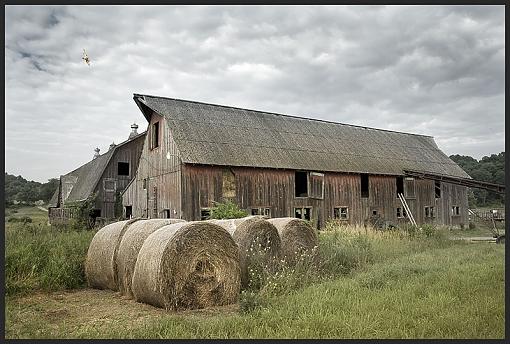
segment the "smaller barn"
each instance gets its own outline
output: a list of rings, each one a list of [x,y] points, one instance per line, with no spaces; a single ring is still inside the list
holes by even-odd
[[[49,223],[54,224],[67,224],[71,218],[78,216],[78,206],[88,200],[92,205],[90,216],[90,223],[94,224],[117,218],[122,217],[122,208],[120,194],[136,174],[146,132],[137,133],[137,125],[133,123],[131,132],[127,140],[119,144],[112,143],[105,154],[99,154],[99,148],[95,148],[95,153],[92,160],[72,171],[60,177],[59,185],[49,203]]]

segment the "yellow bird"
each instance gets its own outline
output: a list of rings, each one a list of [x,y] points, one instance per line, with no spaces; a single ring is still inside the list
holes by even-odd
[[[83,56],[82,58],[87,64],[88,65],[90,66],[90,60],[84,48],[83,51]]]

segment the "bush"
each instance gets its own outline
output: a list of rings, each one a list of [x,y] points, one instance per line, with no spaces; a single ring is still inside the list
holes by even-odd
[[[210,217],[212,219],[231,219],[240,218],[248,216],[247,212],[239,208],[234,202],[228,200],[222,203],[220,202],[215,202],[215,207],[211,208]]]
[[[472,230],[476,228],[476,224],[473,222],[469,222],[468,227],[469,230]]]

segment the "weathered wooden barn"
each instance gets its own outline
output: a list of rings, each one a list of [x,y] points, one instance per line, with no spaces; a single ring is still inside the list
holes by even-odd
[[[50,223],[55,224],[67,223],[69,219],[76,216],[76,208],[72,206],[93,198],[93,212],[91,217],[93,221],[100,220],[106,220],[123,217],[120,193],[133,178],[137,169],[146,132],[137,133],[137,124],[133,124],[131,133],[126,141],[116,145],[112,143],[106,153],[99,154],[100,149],[96,148],[92,160],[76,169],[60,177],[59,185],[50,202],[48,214]]]
[[[417,223],[431,223],[451,225],[462,225],[468,222],[467,187],[437,180],[410,177],[405,171],[418,171],[453,179],[470,180],[469,175],[439,149],[432,137],[245,109],[147,95],[135,94],[134,100],[147,120],[149,125],[136,175],[123,192],[124,215],[154,218],[181,218],[187,220],[198,220],[206,218],[215,201],[232,200],[251,214],[261,214],[277,217],[291,216],[310,220],[319,228],[332,219],[353,224],[375,220],[385,225],[409,222],[408,213],[398,194],[402,194],[407,205]]]

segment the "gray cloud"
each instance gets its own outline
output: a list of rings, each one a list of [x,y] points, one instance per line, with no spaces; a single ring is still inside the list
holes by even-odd
[[[145,127],[145,120],[132,100],[132,93],[145,93],[304,116],[379,128],[431,135],[446,154],[467,154],[476,158],[504,150],[504,6],[143,6],[7,6],[5,11],[6,171],[41,181],[67,172],[90,160],[97,145],[104,153],[113,140],[117,143],[126,139],[133,121]],[[93,61],[90,68],[80,59],[84,47]]]

